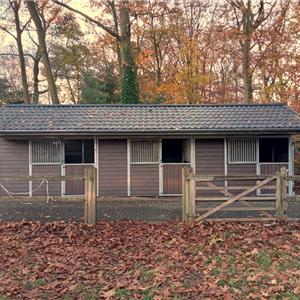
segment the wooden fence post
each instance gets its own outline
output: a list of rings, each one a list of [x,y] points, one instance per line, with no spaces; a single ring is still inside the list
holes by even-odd
[[[195,218],[196,216],[196,206],[195,208],[196,202],[196,183],[195,174],[193,168],[190,168],[190,172],[189,189],[189,217],[191,218]]]
[[[182,220],[184,221],[188,218],[188,214],[187,210],[189,194],[188,189],[188,179],[187,179],[189,175],[189,168],[188,166],[184,166],[182,169]]]
[[[286,212],[287,210],[287,181],[286,177],[287,175],[287,171],[285,167],[281,168],[280,172],[277,172],[276,187],[276,211],[277,221],[280,222],[285,221],[287,218]]]
[[[93,225],[96,223],[97,208],[96,189],[96,168],[93,166],[89,166],[85,168],[85,194],[84,215],[84,221],[86,224]]]
[[[189,218],[194,218],[196,214],[195,208],[196,188],[196,181],[194,177],[193,179],[194,173],[192,168],[188,166],[184,166],[182,170],[182,220],[185,220]]]

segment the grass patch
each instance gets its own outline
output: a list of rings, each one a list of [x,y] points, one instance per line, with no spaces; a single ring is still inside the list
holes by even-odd
[[[213,269],[212,269],[211,273],[213,276],[217,276],[220,275],[221,271],[219,269],[215,268]]]
[[[140,278],[142,283],[147,284],[153,281],[155,275],[155,271],[153,270],[146,270],[148,271],[143,271],[141,274]]]
[[[29,290],[31,290],[35,289],[44,284],[45,284],[45,280],[42,278],[40,278],[36,280],[31,282],[27,282],[25,285],[25,288]]]
[[[153,293],[154,292],[150,289],[145,290],[139,291],[140,295],[141,295],[143,300],[152,300],[154,296]]]
[[[125,288],[119,288],[117,289],[116,290],[115,295],[116,299],[124,300],[128,300],[132,298],[131,297],[132,292],[129,290]]]
[[[246,285],[246,281],[242,279],[235,280],[231,279],[233,280],[229,280],[228,285],[231,288],[237,289],[241,289],[242,287]]]
[[[257,255],[256,260],[259,265],[265,269],[267,269],[271,267],[272,263],[272,261],[270,257],[266,252],[263,251],[261,252]]]

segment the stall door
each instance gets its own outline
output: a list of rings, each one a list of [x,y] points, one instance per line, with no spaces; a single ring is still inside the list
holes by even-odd
[[[84,181],[66,181],[65,184],[65,195],[72,195],[77,196],[84,195]],[[65,176],[84,176],[85,169],[88,165],[89,166],[93,164],[67,164],[63,166],[64,170]]]
[[[166,195],[181,195],[182,193],[182,170],[183,166],[187,166],[190,164],[178,163],[164,163],[159,167],[161,167],[163,186],[163,194]]]

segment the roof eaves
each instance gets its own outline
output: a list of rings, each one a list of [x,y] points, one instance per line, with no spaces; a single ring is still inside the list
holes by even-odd
[[[153,130],[154,129],[148,130],[52,130],[29,130],[25,131],[19,130],[10,130],[0,131],[0,135],[37,135],[41,134],[45,135],[62,134],[66,135],[83,134],[93,135],[98,134],[110,134],[115,135],[122,134],[126,135],[135,134],[142,134],[146,133],[149,134],[153,133],[158,134],[183,134],[181,133],[190,134],[197,134],[206,133],[204,134],[215,133],[219,134],[222,133],[253,133],[257,132],[272,133],[278,133],[282,132],[289,133],[296,133],[300,132],[300,126],[295,128],[257,128],[223,129],[184,129],[172,130],[168,129],[164,130],[159,129]]]

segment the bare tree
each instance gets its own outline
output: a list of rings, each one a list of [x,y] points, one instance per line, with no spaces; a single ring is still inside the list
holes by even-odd
[[[240,35],[239,43],[242,54],[242,70],[243,74],[244,96],[244,103],[251,103],[253,100],[253,72],[251,69],[251,50],[252,46],[251,43],[253,34],[258,27],[262,25],[263,22],[265,22],[272,12],[273,9],[276,4],[275,0],[266,14],[265,10],[265,0],[260,0],[258,9],[255,13],[251,0],[246,0],[246,4],[243,0],[227,0],[233,10],[236,22],[236,26],[239,31]]]
[[[29,1],[29,0],[26,2],[28,10],[35,25],[39,43],[39,49],[44,66],[45,70],[45,75],[47,79],[49,91],[50,91],[51,99],[53,104],[59,104],[59,100],[55,80],[52,71],[49,57],[45,38],[45,32],[40,16],[38,12],[36,3],[33,1]]]
[[[30,97],[28,89],[28,83],[26,71],[26,65],[25,58],[22,41],[22,34],[26,27],[30,21],[30,19],[22,26],[20,21],[19,12],[21,4],[21,1],[11,0],[9,0],[9,6],[12,10],[14,15],[14,20],[15,34],[12,33],[7,27],[1,26],[0,27],[0,28],[11,36],[13,37],[17,44],[18,54],[19,61],[21,74],[23,99],[25,103],[30,103]]]

